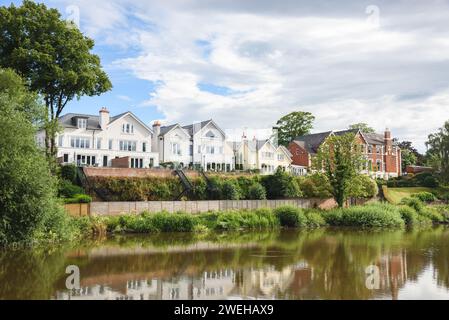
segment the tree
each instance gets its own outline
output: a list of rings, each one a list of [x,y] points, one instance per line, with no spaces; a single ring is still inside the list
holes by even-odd
[[[349,195],[351,181],[357,176],[362,164],[362,156],[354,135],[350,133],[340,136],[330,136],[320,147],[317,154],[314,158],[313,165],[316,170],[323,171],[327,177],[332,188],[332,194],[339,207],[343,207]]]
[[[30,110],[39,110],[39,105],[36,95],[26,91],[19,77],[11,72],[0,69],[0,79],[10,79],[10,83],[1,83],[0,98],[0,126],[3,130],[0,139],[0,243],[29,240],[34,239],[40,231],[48,238],[50,233],[54,235],[61,230],[67,220],[65,214],[57,204],[55,200],[56,188],[56,182],[50,173],[48,164],[42,151],[38,149],[35,140],[36,128],[32,121],[37,115],[30,116]]]
[[[312,114],[308,112],[299,111],[297,112],[293,112],[281,118],[277,123],[278,136],[278,140],[280,145],[286,146],[297,137],[308,134],[313,127],[313,123],[315,118]]]
[[[413,148],[412,142],[408,141],[403,141],[399,143],[398,144],[398,145],[402,152],[403,164],[404,166],[404,159],[405,157],[405,162],[409,163],[403,167],[403,171],[404,171],[407,165],[424,165],[425,163],[425,159],[424,155],[419,152],[414,146]]]
[[[363,133],[375,133],[375,130],[367,124],[365,123],[357,123],[352,125],[351,126],[350,124],[349,129],[357,129],[361,131]]]
[[[94,46],[94,41],[84,36],[74,24],[64,21],[58,11],[54,9],[49,9],[44,5],[25,0],[21,6],[17,7],[12,4],[8,7],[0,7],[0,67],[10,68],[16,71],[26,82],[28,89],[41,95],[46,106],[46,116],[44,127],[46,134],[46,152],[48,157],[54,157],[56,153],[55,137],[58,130],[57,119],[61,114],[68,102],[84,95],[90,96],[99,95],[111,89],[112,86],[105,72],[101,69],[100,58],[90,52]]]
[[[437,132],[429,135],[426,143],[427,149],[426,157],[431,165],[435,167],[436,170],[440,172],[441,180],[447,184],[449,181],[449,120]]]
[[[407,167],[409,166],[416,165],[417,161],[417,158],[415,154],[411,151],[407,149],[401,151],[402,165],[402,171],[405,172]]]

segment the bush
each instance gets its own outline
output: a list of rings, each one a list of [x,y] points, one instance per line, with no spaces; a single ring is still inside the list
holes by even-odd
[[[82,194],[84,193],[84,189],[82,187],[75,185],[71,182],[67,180],[61,180],[59,183],[58,191],[58,195],[61,197],[68,198],[72,198],[76,196],[74,195]]]
[[[408,206],[402,206],[399,208],[399,212],[400,212],[402,218],[407,225],[416,225],[418,222],[419,216],[417,212],[412,208]]]
[[[303,196],[307,198],[319,198],[324,199],[332,197],[332,188],[327,177],[323,174],[319,173],[317,173],[304,177],[298,177],[297,179],[300,190]]]
[[[439,185],[439,183],[437,179],[433,176],[429,176],[425,178],[422,183],[422,186],[432,188],[437,188]]]
[[[307,226],[307,219],[302,210],[298,208],[290,206],[285,206],[277,208],[274,212],[278,218],[281,226],[291,228],[303,227]]]
[[[84,194],[77,194],[73,197],[64,199],[64,203],[67,204],[72,204],[87,203],[91,203],[92,201],[92,197],[89,196]]]
[[[225,180],[222,185],[221,195],[221,199],[224,200],[239,200],[241,195],[240,194],[240,189],[238,185],[232,181],[228,180]]]
[[[76,165],[70,164],[69,165],[65,165],[61,166],[61,172],[60,170],[61,179],[64,180],[70,181],[72,184],[76,184],[78,183],[77,179],[78,174],[77,173],[77,169]]]
[[[301,196],[301,192],[298,184],[296,178],[279,168],[274,175],[267,176],[263,177],[262,182],[266,190],[267,196],[270,199],[274,199],[293,198]]]
[[[319,211],[312,210],[314,211],[309,211],[305,213],[307,220],[307,226],[310,228],[317,228],[325,226],[327,224],[325,219],[323,217]]]
[[[404,222],[397,207],[386,204],[371,204],[363,206],[357,206],[341,209],[334,209],[335,212],[328,213],[326,221],[331,222],[331,221],[336,225],[350,226],[383,228],[396,227],[400,227],[404,226]]]
[[[413,196],[411,197],[416,198],[423,202],[427,202],[428,203],[436,201],[437,199],[435,195],[429,192],[421,192],[419,193],[411,195]]]
[[[424,205],[422,201],[417,198],[404,198],[401,202],[401,204],[406,205],[413,208],[415,211],[419,213],[423,211],[424,207]]]
[[[262,200],[266,199],[266,191],[264,187],[259,183],[255,182],[257,183],[254,183],[249,187],[248,192],[247,198],[250,200]]]
[[[359,198],[371,198],[376,197],[379,191],[377,183],[373,179],[366,175],[356,175],[350,182],[348,193],[348,197]]]

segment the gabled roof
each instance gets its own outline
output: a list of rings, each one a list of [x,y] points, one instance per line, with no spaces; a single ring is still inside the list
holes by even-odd
[[[199,126],[199,129],[203,129],[206,126],[211,122],[213,122],[213,120],[211,119],[209,120],[203,121],[199,123],[191,124],[193,125],[182,126],[192,137],[193,133],[193,130],[194,126]]]
[[[290,157],[294,156],[292,154],[285,146],[281,145],[278,147],[279,148],[277,149],[282,151]]]
[[[74,118],[87,118],[87,130],[101,130],[100,123],[99,124],[100,119],[99,115],[93,115],[73,113],[68,113],[58,118],[59,124],[66,128],[77,128],[77,125],[73,121]],[[135,115],[129,111],[110,117],[110,121],[108,125],[125,116],[130,115],[145,128],[152,133],[152,130],[143,122]]]
[[[181,126],[180,124],[172,124],[174,125],[165,126],[161,127],[160,134],[159,136],[164,136],[176,128],[179,128],[186,136],[190,137],[190,135],[188,131],[182,127]]]
[[[343,135],[351,133],[356,134],[360,132],[360,130],[358,129],[347,129],[349,130],[333,131],[333,134],[337,135],[335,136],[343,136]]]
[[[326,132],[311,134],[298,137],[294,139],[294,142],[305,149],[308,153],[313,154],[317,153],[320,146],[325,139],[329,137],[332,133],[332,131],[327,131],[329,132]]]
[[[374,145],[383,145],[385,141],[384,135],[375,133],[361,133],[367,143],[367,144]]]

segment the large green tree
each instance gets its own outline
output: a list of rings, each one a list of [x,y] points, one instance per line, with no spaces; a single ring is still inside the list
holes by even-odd
[[[406,167],[408,165],[424,165],[425,163],[425,156],[418,151],[413,145],[411,141],[403,141],[399,143],[398,144],[398,145],[402,152],[403,166],[404,171]]]
[[[0,127],[2,131],[0,139],[0,244],[34,239],[39,233],[44,234],[47,239],[50,234],[55,235],[60,231],[67,221],[64,213],[55,201],[55,180],[50,173],[49,166],[44,154],[37,146],[35,140],[36,130],[35,119],[39,118],[39,108],[43,109],[38,100],[36,95],[28,92],[22,83],[20,77],[16,75],[10,70],[0,70]],[[2,81],[9,78],[9,82]]]
[[[364,123],[357,123],[349,126],[349,129],[358,129],[363,133],[375,133],[375,129],[369,126],[368,124]]]
[[[278,141],[280,145],[288,146],[288,144],[296,138],[303,135],[308,134],[313,127],[313,123],[315,118],[310,112],[296,111],[298,112],[293,112],[281,118],[277,123],[278,137]]]
[[[314,158],[313,165],[315,170],[323,171],[327,177],[332,188],[332,194],[339,207],[343,207],[351,192],[351,182],[359,173],[362,163],[362,156],[354,135],[350,133],[340,136],[330,136],[320,147],[317,154]]]
[[[426,158],[428,159],[428,163],[435,167],[436,170],[440,172],[441,180],[446,183],[449,183],[449,121],[447,121],[437,132],[429,135],[426,144],[428,150],[426,154]]]
[[[11,68],[24,79],[27,86],[30,90],[41,95],[46,107],[46,119],[45,123],[47,156],[55,157],[57,149],[55,138],[58,129],[57,119],[61,114],[69,101],[84,95],[90,96],[99,95],[111,89],[112,85],[106,73],[102,70],[99,57],[91,52],[94,46],[94,41],[83,35],[76,26],[63,20],[59,12],[55,9],[49,9],[44,5],[25,0],[21,6],[17,7],[12,4],[8,7],[0,7],[0,67]]]

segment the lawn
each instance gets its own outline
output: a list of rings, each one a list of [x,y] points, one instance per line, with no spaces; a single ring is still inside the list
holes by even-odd
[[[395,204],[399,204],[403,198],[405,198],[409,197],[413,194],[414,194],[422,192],[431,192],[435,191],[435,189],[423,187],[416,187],[394,188],[388,188],[384,187],[384,193],[385,197],[390,203]]]

